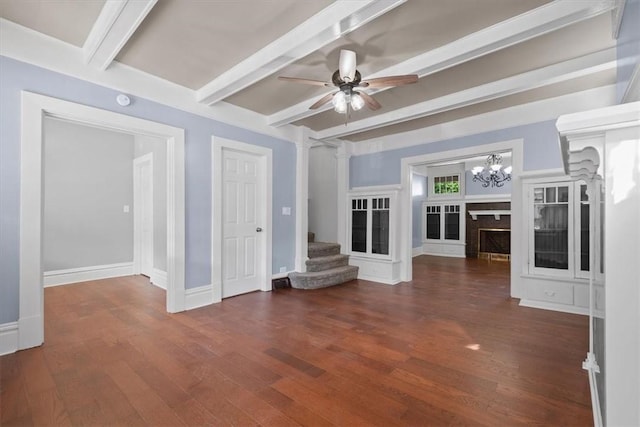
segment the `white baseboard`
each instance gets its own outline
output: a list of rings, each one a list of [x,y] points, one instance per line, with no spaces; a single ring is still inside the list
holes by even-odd
[[[214,300],[213,293],[213,285],[205,285],[196,288],[186,289],[185,292],[185,310],[189,310],[213,304]]]
[[[416,247],[412,248],[412,257],[414,257],[418,256],[423,255],[423,250],[422,246],[418,246],[420,247]]]
[[[0,324],[0,356],[16,352],[18,349],[18,322],[7,322],[9,323]]]
[[[443,257],[460,258],[466,258],[466,254],[454,254],[448,253],[434,252],[430,252],[426,251],[421,254],[426,255]]]
[[[61,270],[49,271],[44,273],[44,287],[56,286],[66,284],[95,280],[117,277],[133,275],[133,262],[126,263],[122,263],[102,265],[77,268]]]
[[[271,280],[284,278],[289,276],[288,275],[292,272],[290,271],[291,272],[287,272],[274,274],[271,276]]]
[[[152,273],[150,279],[151,284],[152,284],[162,289],[166,290],[167,288],[167,272],[154,268],[153,267]]]
[[[587,315],[589,314],[588,309],[583,307],[579,307],[571,305],[560,304],[548,302],[533,300],[521,299],[519,305],[525,307],[541,309],[553,311],[563,312],[572,314]]]
[[[401,282],[399,281],[401,280],[393,280],[384,278],[365,275],[359,273],[357,278],[358,280],[362,280],[374,282],[389,285],[395,285]]]

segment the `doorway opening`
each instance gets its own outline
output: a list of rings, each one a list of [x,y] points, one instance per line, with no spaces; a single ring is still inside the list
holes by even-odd
[[[166,305],[168,312],[184,311],[185,304],[184,255],[184,130],[154,122],[58,99],[22,91],[21,165],[20,189],[21,205],[20,228],[20,305],[18,327],[19,350],[41,345],[44,341],[43,230],[43,157],[44,119],[50,117],[95,127],[133,134],[147,135],[162,139],[166,146],[167,165],[166,207],[167,211],[166,231],[167,251],[167,282]]]

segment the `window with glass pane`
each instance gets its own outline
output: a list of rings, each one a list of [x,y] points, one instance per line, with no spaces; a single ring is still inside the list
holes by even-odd
[[[366,252],[367,248],[367,199],[352,199],[352,236],[351,249],[355,252]]]
[[[434,177],[434,185],[433,190],[435,194],[457,194],[460,192],[459,179],[459,175],[453,175],[449,176],[440,176]]]
[[[372,253],[379,254],[389,254],[389,198],[374,198],[372,201]]]
[[[445,230],[445,239],[450,240],[460,240],[460,205],[444,205],[445,211],[445,216],[444,220]]]
[[[440,218],[441,206],[426,206],[426,239],[440,239]]]
[[[589,230],[589,201],[587,193],[587,186],[583,184],[580,187],[580,269],[583,271],[589,271],[589,266],[590,262],[589,257],[589,246],[590,241]]]
[[[551,187],[534,187],[534,240],[535,262],[536,267],[556,269],[568,269],[568,252],[569,190],[569,186],[555,186]]]

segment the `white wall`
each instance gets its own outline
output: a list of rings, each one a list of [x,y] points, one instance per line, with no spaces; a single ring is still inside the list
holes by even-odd
[[[337,225],[337,167],[336,148],[327,146],[318,146],[310,148],[309,157],[309,172],[308,183],[309,187],[308,226],[309,231],[314,232],[316,241],[337,242],[338,238]]]
[[[153,217],[154,233],[153,237],[154,247],[153,268],[166,272],[167,229],[166,222],[166,168],[167,164],[166,151],[167,150],[165,141],[155,137],[140,135],[134,136],[134,159],[149,153],[153,153]]]
[[[133,174],[132,170],[133,136],[116,132],[85,126],[54,119],[45,118],[44,156],[44,271],[50,271],[131,262],[133,257],[133,214],[123,212],[124,205],[133,206]]]

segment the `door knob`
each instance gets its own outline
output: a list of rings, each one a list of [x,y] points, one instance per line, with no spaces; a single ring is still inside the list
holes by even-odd
[[[262,232],[263,231],[261,227],[257,227],[256,230],[256,232]]]

